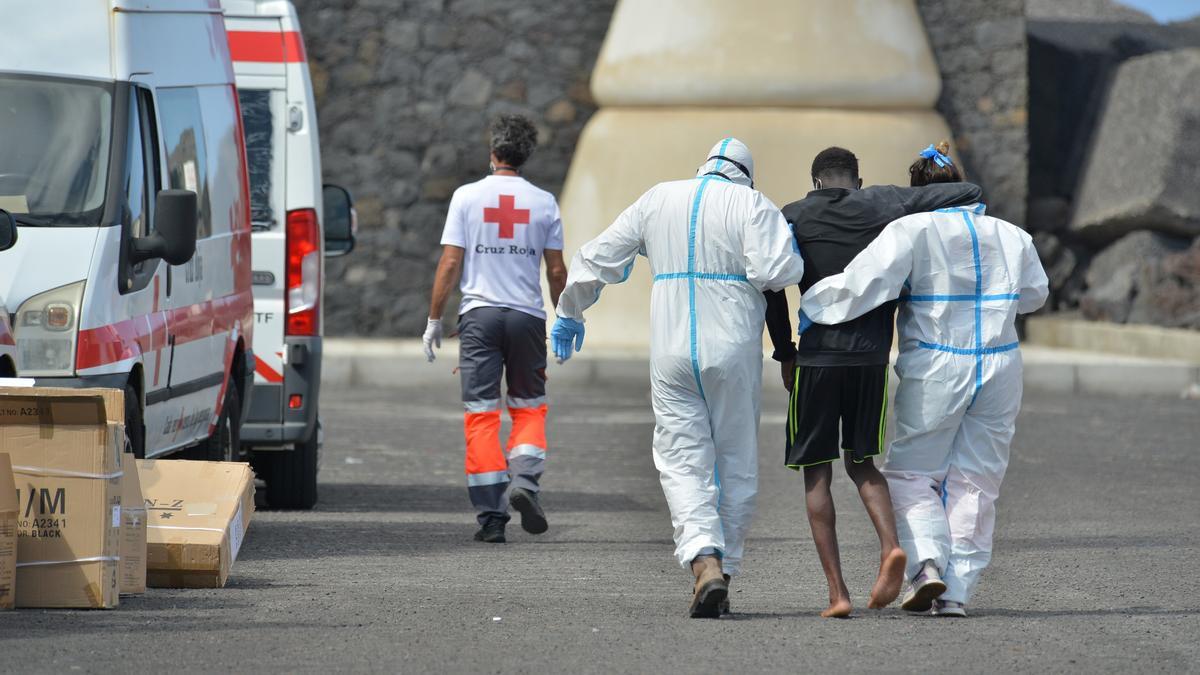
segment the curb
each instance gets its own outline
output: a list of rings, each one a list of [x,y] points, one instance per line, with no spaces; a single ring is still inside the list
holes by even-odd
[[[1069,394],[1200,398],[1200,363],[1047,347],[1036,344],[1022,345],[1025,388],[1030,391]],[[343,387],[396,388],[398,384],[424,386],[444,385],[457,374],[458,344],[456,340],[445,340],[434,364],[426,363],[420,339],[378,340],[343,338],[325,339],[322,372],[322,385]],[[547,369],[548,379],[556,383],[593,385],[606,383],[625,384],[639,381],[649,386],[648,354],[644,352],[597,349],[582,352],[567,364],[557,364],[551,359]],[[778,377],[778,367],[764,355],[764,382],[771,382]]]
[[[1025,334],[1029,344],[1055,348],[1179,361],[1200,365],[1200,331],[1169,328],[1139,324],[1118,324],[1084,320],[1067,316],[1030,316],[1025,323]]]
[[[1129,397],[1149,396],[1153,397],[1200,398],[1200,366],[1186,361],[1126,356],[1099,352],[1061,349],[1030,344],[1021,348],[1024,364],[1024,384],[1027,390],[1063,394],[1096,394]]]

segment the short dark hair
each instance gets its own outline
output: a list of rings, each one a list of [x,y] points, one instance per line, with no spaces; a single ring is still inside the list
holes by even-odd
[[[515,114],[501,114],[494,119],[490,126],[490,148],[496,159],[515,168],[523,165],[537,146],[538,134],[536,127],[527,117]]]
[[[851,181],[859,181],[859,169],[857,157],[850,151],[844,148],[833,146],[826,149],[817,154],[813,161],[811,169],[811,176],[814,180],[834,177],[847,178]]]
[[[910,180],[910,185],[915,187],[938,183],[947,183],[962,182],[962,175],[958,167],[951,163],[941,166],[932,158],[921,157],[909,166]],[[937,152],[949,157],[950,145],[948,141],[942,140],[934,146]]]

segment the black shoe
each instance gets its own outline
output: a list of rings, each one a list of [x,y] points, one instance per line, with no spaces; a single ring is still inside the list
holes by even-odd
[[[728,590],[725,599],[720,603],[719,607],[721,615],[727,615],[731,614],[730,604]],[[724,573],[723,577],[727,587],[731,581],[731,576]]]
[[[532,534],[540,534],[546,532],[548,528],[548,523],[535,493],[523,488],[516,488],[511,491],[509,500],[511,506],[521,514],[521,524],[523,529]]]
[[[486,521],[475,534],[473,538],[477,541],[491,543],[505,543],[505,522],[498,518],[493,518]]]

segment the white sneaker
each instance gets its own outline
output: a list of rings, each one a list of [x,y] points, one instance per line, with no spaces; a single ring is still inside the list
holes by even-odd
[[[942,617],[966,618],[967,614],[964,604],[953,601],[946,601],[938,599],[933,602],[932,615]]]
[[[946,591],[946,584],[941,580],[939,572],[932,560],[925,560],[920,571],[913,579],[902,599],[901,608],[906,611],[913,612],[925,612],[930,610],[934,601]]]

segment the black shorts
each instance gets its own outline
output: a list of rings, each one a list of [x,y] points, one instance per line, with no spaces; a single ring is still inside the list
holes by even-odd
[[[844,449],[848,459],[858,462],[883,453],[888,401],[888,365],[856,366],[798,366],[795,371],[787,424],[786,466],[795,470],[836,460],[840,456],[839,448]],[[841,424],[839,446],[839,420]]]

